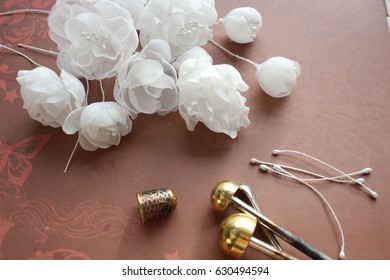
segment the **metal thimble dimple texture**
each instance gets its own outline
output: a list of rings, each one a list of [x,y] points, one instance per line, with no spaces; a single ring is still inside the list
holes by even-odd
[[[177,202],[177,198],[171,189],[167,188],[160,188],[162,189],[149,190],[137,193],[137,198],[140,215],[143,222],[145,222],[151,219],[168,213],[172,211],[176,208]]]

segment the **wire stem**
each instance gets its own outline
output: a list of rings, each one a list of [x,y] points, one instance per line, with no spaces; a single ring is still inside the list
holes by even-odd
[[[103,87],[103,83],[102,80],[99,80],[99,83],[102,96],[102,102],[105,102],[105,92]]]
[[[15,14],[28,13],[43,14],[48,15],[49,13],[49,11],[36,9],[19,9],[21,10],[16,10],[4,12],[0,13],[0,16],[6,16]]]
[[[215,41],[213,40],[209,40],[210,44],[211,43],[223,51],[232,56],[236,58],[246,62],[250,64],[256,68],[260,65],[248,59],[233,53]]]
[[[37,52],[46,54],[56,56],[58,55],[58,52],[53,51],[44,49],[38,47],[22,44],[21,43],[17,45],[20,47],[28,50],[36,51]]]
[[[79,143],[79,140],[77,140],[74,147],[68,160],[64,170],[64,174],[65,172],[66,174],[69,167],[74,155]]]
[[[19,55],[20,55],[28,60],[35,65],[40,67],[44,67],[44,66],[38,63],[26,55],[10,47],[6,46],[2,44],[0,44],[0,48],[3,48],[15,53]]]

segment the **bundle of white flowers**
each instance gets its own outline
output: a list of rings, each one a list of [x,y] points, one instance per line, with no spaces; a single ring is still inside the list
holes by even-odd
[[[193,0],[189,1],[171,0],[58,0],[50,11],[48,20],[50,37],[58,46],[57,64],[61,72],[60,76],[46,67],[19,71],[17,80],[20,84],[24,106],[32,118],[46,125],[63,128],[64,132],[70,134],[78,132],[80,147],[91,151],[119,144],[122,136],[127,135],[132,130],[132,122],[140,113],[165,115],[177,109],[191,132],[197,123],[201,122],[212,131],[226,134],[235,139],[241,127],[247,128],[250,124],[248,116],[249,110],[241,93],[249,88],[235,67],[224,64],[213,66],[213,58],[201,47],[212,40],[212,26],[222,22],[229,38],[237,43],[245,44],[253,41],[262,24],[262,16],[253,8],[245,7],[234,10],[218,21],[214,0]],[[260,64],[251,63],[255,66],[258,80],[264,91],[274,97],[282,97],[290,94],[301,71],[298,63],[288,59],[277,57]],[[100,81],[115,76],[114,101],[105,101],[89,104],[86,99],[88,95],[78,78]]]

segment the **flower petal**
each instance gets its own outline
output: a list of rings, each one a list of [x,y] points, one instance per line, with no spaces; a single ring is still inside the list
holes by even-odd
[[[75,103],[77,107],[80,107],[84,101],[86,96],[85,90],[83,84],[75,77],[64,70],[61,70],[60,78],[61,78],[68,92],[70,92],[75,99]]]
[[[97,150],[98,147],[89,142],[88,140],[83,133],[79,133],[79,143],[80,145],[84,150],[93,151]]]
[[[189,59],[193,58],[197,59],[203,57],[207,58],[208,59],[210,64],[214,63],[212,58],[208,53],[208,52],[201,47],[197,46],[194,47],[185,52],[175,60],[172,64],[178,72],[183,62]]]
[[[80,124],[81,116],[85,107],[77,109],[69,114],[65,120],[62,126],[63,131],[67,134],[73,134],[79,130],[80,126]]]
[[[167,61],[170,61],[171,59],[171,53],[169,45],[167,41],[160,39],[153,39],[143,48],[141,52],[146,58],[148,57],[148,53],[150,52],[159,54],[161,57]]]
[[[132,88],[150,84],[155,82],[161,77],[163,73],[163,69],[161,65],[158,61],[149,59],[144,59],[134,64],[130,70],[128,76],[131,80],[130,85],[131,83]]]

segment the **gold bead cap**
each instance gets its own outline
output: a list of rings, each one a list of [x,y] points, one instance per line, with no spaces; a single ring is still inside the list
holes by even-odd
[[[229,216],[222,222],[219,228],[219,242],[220,246],[225,253],[237,259],[241,257],[244,253],[250,242],[256,227],[257,221],[253,216],[242,213],[237,213]]]
[[[237,191],[239,188],[239,184],[235,182],[226,180],[220,182],[215,185],[212,191],[210,196],[212,207],[218,212],[224,212],[225,210],[228,206],[231,199]]]

